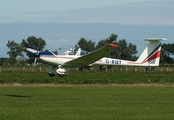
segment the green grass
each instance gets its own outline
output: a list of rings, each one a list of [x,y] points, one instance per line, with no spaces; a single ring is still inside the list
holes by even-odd
[[[9,85],[0,85],[0,120],[9,120],[13,119],[20,120],[52,120],[50,119],[64,120],[116,120],[152,120],[156,119],[160,120],[169,119],[173,119],[174,117],[173,110],[174,112],[174,87],[171,85],[158,85],[154,84],[148,85],[143,84],[135,85],[72,85],[55,85],[51,84],[47,85],[38,84],[32,85],[15,85],[13,84]]]
[[[64,77],[60,77],[56,74],[55,77],[49,77],[47,73],[46,74],[46,69],[50,67],[48,66],[38,66],[34,68],[31,66],[1,66],[0,69],[0,84],[11,83],[20,83],[24,84],[33,83],[49,83],[60,84],[58,83],[65,84],[114,84],[112,83],[119,84],[127,84],[152,83],[159,83],[161,84],[170,83],[170,84],[174,82],[174,68],[171,64],[171,66],[161,66],[153,68],[153,70],[151,67],[152,72],[150,74],[146,74],[144,70],[145,70],[145,67],[113,67],[106,72],[107,71],[97,71],[98,67],[94,67],[92,71],[83,71],[85,72],[76,71],[77,68],[65,68],[68,70],[69,74]]]
[[[161,84],[170,83],[170,84],[174,82],[174,73],[153,72],[149,74],[144,73],[140,72],[141,73],[129,72],[128,73],[122,72],[117,73],[109,72],[72,72],[69,74],[63,77],[59,77],[58,75],[55,75],[55,77],[52,77],[48,76],[48,74],[44,72],[43,73],[37,72],[33,72],[35,73],[0,73],[0,82],[1,84],[10,83],[20,83],[24,84],[33,83],[49,83],[60,84],[58,83],[65,84],[132,84],[147,83],[147,84],[159,83]]]
[[[115,71],[101,72],[94,71],[90,72],[83,72],[71,71],[68,75],[64,77],[60,77],[57,75],[54,77],[49,77],[45,72],[39,70],[35,71],[26,71],[28,72],[17,70],[2,70],[0,73],[0,119],[5,120],[12,120],[10,119],[23,120],[48,120],[52,119],[65,120],[113,120],[144,120],[149,119],[153,120],[156,119],[160,120],[169,119],[173,119],[174,117],[173,110],[174,112],[174,78],[174,72],[170,71],[156,71],[149,74],[144,73],[139,71],[135,72],[131,71],[127,72],[120,72]]]

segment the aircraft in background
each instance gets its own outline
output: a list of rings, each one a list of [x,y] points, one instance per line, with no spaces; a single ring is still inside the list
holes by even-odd
[[[81,67],[98,65],[113,66],[111,65],[130,66],[146,66],[146,73],[150,73],[150,70],[147,68],[150,66],[159,66],[160,57],[161,53],[161,40],[168,40],[165,38],[148,38],[144,40],[147,41],[149,41],[149,43],[140,56],[136,61],[131,61],[119,59],[117,59],[105,57],[103,56],[106,56],[117,48],[118,48],[118,45],[116,44],[109,44],[103,47],[92,52],[83,51],[81,48],[71,49],[64,54],[57,54],[51,51],[47,52],[43,52],[35,50],[31,48],[25,48],[25,50],[26,50],[33,53],[34,54],[36,58],[35,57],[34,66],[36,63],[37,58],[41,59],[40,60],[53,66],[52,68],[49,68],[46,70],[47,72],[50,76],[54,76],[57,74],[62,77],[63,75],[64,77],[67,73],[67,71],[62,67]]]

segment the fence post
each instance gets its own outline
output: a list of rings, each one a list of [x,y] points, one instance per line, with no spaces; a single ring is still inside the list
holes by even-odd
[[[120,71],[122,72],[122,67],[120,67]]]

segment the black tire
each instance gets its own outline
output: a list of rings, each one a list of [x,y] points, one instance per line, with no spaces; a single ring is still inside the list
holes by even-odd
[[[59,74],[57,74],[61,77],[65,76],[66,75]]]
[[[54,77],[56,75],[54,74],[49,74],[50,77]]]
[[[149,68],[146,68],[146,73],[149,74],[150,72]]]

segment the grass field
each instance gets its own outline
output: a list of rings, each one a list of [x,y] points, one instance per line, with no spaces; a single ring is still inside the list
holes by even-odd
[[[174,115],[173,113],[174,109],[174,72],[167,69],[164,71],[158,70],[154,71],[149,74],[146,74],[142,71],[136,71],[136,72],[132,70],[128,71],[107,71],[109,72],[87,71],[83,72],[73,71],[70,70],[70,74],[64,77],[60,77],[56,75],[55,77],[49,77],[45,72],[45,70],[36,69],[32,68],[29,72],[29,69],[22,69],[22,71],[15,68],[0,68],[0,120],[9,120],[13,119],[20,120],[50,120],[54,119],[61,120],[127,120],[151,120],[158,119],[156,120],[173,119]]]
[[[0,84],[0,120],[9,120],[13,119],[20,120],[50,120],[54,119],[61,120],[147,120],[145,119],[151,120],[158,119],[156,120],[173,119],[174,117],[174,113],[173,115],[174,107],[174,86],[167,84],[143,84],[121,85],[114,84],[104,85],[74,85],[36,84],[25,85],[17,84]]]
[[[33,73],[0,73],[0,84],[11,83],[31,84],[36,83],[34,84],[41,83],[48,84],[52,83],[57,84],[142,84],[140,83],[151,84],[155,83],[164,84],[173,84],[174,82],[174,72],[171,73],[155,72],[148,74],[140,72],[141,73],[127,72],[129,73],[123,72],[116,73],[108,72],[72,72],[64,77],[60,77],[57,75],[56,75],[53,77],[48,76],[48,74],[44,72],[43,73],[35,72]]]

